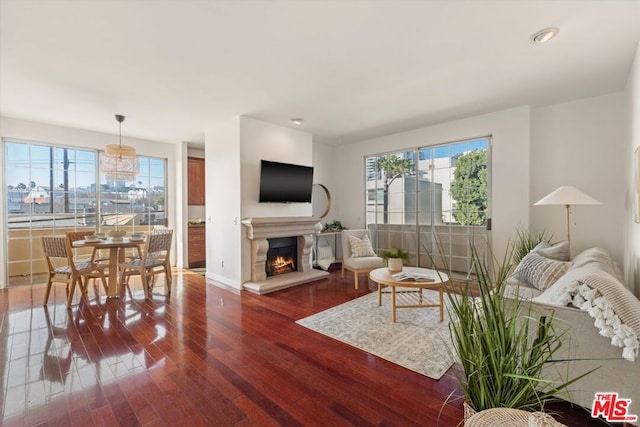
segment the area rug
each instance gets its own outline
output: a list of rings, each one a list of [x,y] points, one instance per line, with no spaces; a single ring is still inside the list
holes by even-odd
[[[448,326],[449,321],[446,308],[444,321],[439,321],[439,308],[405,308],[396,310],[396,323],[391,322],[391,304],[389,295],[383,295],[383,306],[378,306],[377,293],[373,292],[364,296],[300,320],[296,323],[320,333],[358,348],[377,356],[436,380],[441,378],[454,362],[449,349],[452,347]],[[423,295],[435,302],[438,298],[438,292],[426,290]]]

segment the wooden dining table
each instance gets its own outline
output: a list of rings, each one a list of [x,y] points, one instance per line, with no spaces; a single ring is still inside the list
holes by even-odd
[[[72,242],[72,246],[76,248],[90,247],[100,249],[109,249],[109,263],[107,283],[107,298],[118,298],[120,293],[118,275],[118,263],[124,261],[126,248],[136,248],[140,249],[140,245],[144,244],[146,239],[138,240],[132,240],[128,237],[125,237],[121,240],[114,240],[110,238],[102,239],[95,241],[80,240]]]

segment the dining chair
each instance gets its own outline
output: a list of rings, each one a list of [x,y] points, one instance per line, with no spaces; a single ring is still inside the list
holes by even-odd
[[[41,238],[45,256],[48,266],[48,278],[44,301],[44,306],[47,306],[52,284],[55,282],[61,282],[66,283],[68,294],[67,307],[70,309],[77,282],[79,283],[83,295],[87,289],[86,284],[89,278],[101,278],[106,293],[107,287],[106,278],[104,273],[105,265],[86,261],[78,262],[74,260],[71,244],[67,237],[55,237],[43,236]]]
[[[165,288],[168,296],[171,291],[172,276],[170,262],[170,253],[173,230],[170,229],[162,233],[153,233],[147,236],[146,242],[140,258],[118,263],[118,270],[123,284],[127,284],[129,276],[136,275],[140,275],[146,300],[150,295],[150,291],[156,274],[161,272],[165,274]]]
[[[84,240],[86,236],[96,234],[95,230],[84,230],[80,231],[71,231],[66,233],[67,238],[71,244],[75,241]],[[74,258],[76,262],[92,262],[99,263],[97,262],[109,261],[109,256],[105,257],[101,255],[98,249],[94,247],[90,259],[82,258],[77,257],[77,249],[76,251],[76,255]]]

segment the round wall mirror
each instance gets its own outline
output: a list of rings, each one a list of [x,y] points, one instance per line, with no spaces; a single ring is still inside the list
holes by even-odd
[[[314,217],[322,218],[326,217],[331,208],[331,197],[330,193],[328,189],[325,185],[321,184],[313,184],[312,191],[312,213]]]

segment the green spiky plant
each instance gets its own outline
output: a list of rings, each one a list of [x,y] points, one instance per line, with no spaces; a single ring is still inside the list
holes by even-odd
[[[473,286],[469,280],[456,284],[450,284],[447,290],[449,315],[452,320],[449,327],[453,345],[453,357],[459,361],[455,373],[466,402],[476,411],[498,407],[537,410],[563,390],[592,371],[571,379],[559,378],[552,380],[542,378],[542,371],[551,365],[571,361],[557,357],[559,350],[568,336],[556,328],[553,315],[541,316],[535,313],[529,301],[504,298],[504,286],[513,266],[513,246],[509,246],[502,261],[498,261],[491,255],[488,260],[482,259],[472,243],[471,257],[476,277]],[[473,287],[477,296],[472,295]]]
[[[398,258],[403,260],[403,262],[408,263],[410,262],[410,257],[408,252],[402,249],[398,248],[392,248],[388,250],[381,250],[378,252],[378,256],[383,259],[384,263],[386,264],[389,258]]]
[[[515,266],[540,243],[543,241],[550,241],[553,235],[548,235],[545,230],[529,230],[522,228],[518,228],[516,231],[516,235],[512,250],[513,254],[513,262]]]

